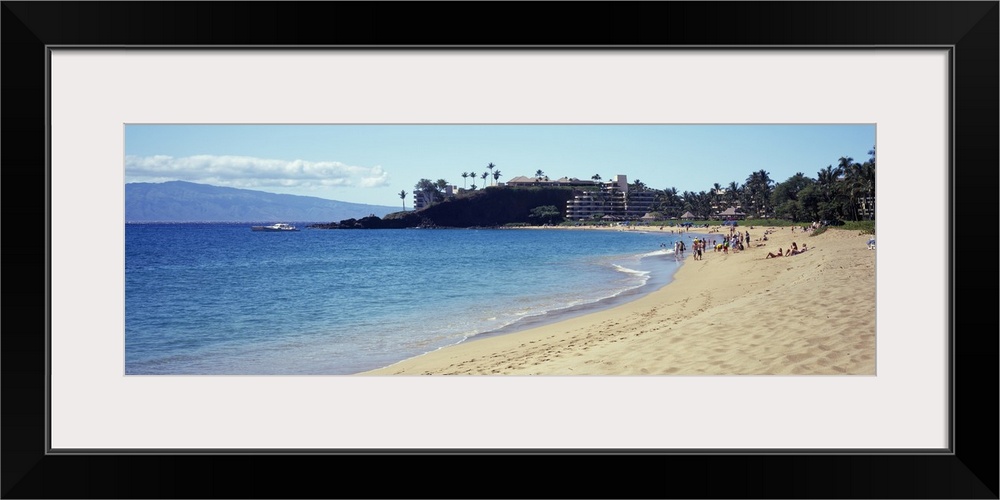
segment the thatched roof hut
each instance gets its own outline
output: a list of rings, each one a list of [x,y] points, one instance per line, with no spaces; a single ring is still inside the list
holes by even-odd
[[[746,216],[746,214],[742,212],[738,212],[735,207],[731,207],[720,213],[718,216],[723,219],[744,219]]]

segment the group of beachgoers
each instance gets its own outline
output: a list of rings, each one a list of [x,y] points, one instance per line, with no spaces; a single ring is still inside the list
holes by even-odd
[[[694,260],[703,260],[704,252],[709,248],[713,248],[715,252],[721,252],[726,254],[744,251],[746,247],[750,245],[751,239],[749,231],[741,232],[732,227],[730,229],[730,235],[718,238],[694,238],[691,243]],[[687,247],[683,240],[679,240],[674,243],[674,257],[679,260],[685,258],[685,254]],[[661,244],[661,247],[666,247],[666,244]],[[763,239],[766,241],[766,234]]]
[[[674,243],[673,251],[674,249],[674,256],[675,260],[683,259],[686,246],[683,241],[679,240]],[[665,248],[666,244],[661,242],[661,248]],[[695,244],[697,241],[695,239]]]
[[[735,227],[730,227],[730,235],[717,238],[696,238],[691,241],[693,260],[703,260],[704,251],[709,248],[714,248],[714,252],[721,252],[726,254],[742,252],[751,245],[752,239],[749,231],[741,232]],[[807,243],[803,245],[800,250],[795,241],[791,243],[791,247],[786,251],[780,247],[776,253],[768,252],[764,259],[792,256],[808,251]],[[687,248],[684,241],[679,240],[674,243],[674,258],[680,260],[684,259]],[[768,239],[768,234],[772,233],[773,229],[764,231],[762,237],[757,239],[756,247],[765,246]],[[812,230],[816,227],[803,227],[803,231]],[[666,248],[667,244],[661,244],[661,247]]]
[[[783,252],[782,248],[779,248],[778,252],[776,253],[769,252],[765,257],[765,259],[770,258],[774,258],[786,256],[791,256],[803,253],[808,249],[806,244],[804,243],[801,251],[797,246],[796,242],[792,242],[790,249],[786,252]]]
[[[710,245],[714,248],[715,252],[721,252],[727,254],[731,252],[734,253],[744,251],[746,247],[750,245],[751,239],[749,231],[743,232],[739,231],[736,227],[730,227],[730,234],[721,238],[721,242],[712,237],[710,242],[705,240],[701,240],[701,247],[704,249],[706,245]]]
[[[819,221],[815,221],[808,226],[803,226],[799,229],[803,232],[813,231],[820,228],[823,224]],[[793,234],[798,226],[791,226],[791,230]]]

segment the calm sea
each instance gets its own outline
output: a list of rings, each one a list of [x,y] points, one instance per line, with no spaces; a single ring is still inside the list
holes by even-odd
[[[661,287],[669,281],[679,264],[671,252],[676,236],[667,230],[594,231],[473,229],[328,230],[300,228],[299,232],[252,232],[249,224],[127,224],[125,230],[125,374],[342,375],[373,369],[449,345],[526,328],[607,307]]]

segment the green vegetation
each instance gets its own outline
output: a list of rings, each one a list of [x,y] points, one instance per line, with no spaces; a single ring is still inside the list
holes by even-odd
[[[799,172],[782,182],[776,183],[765,169],[752,172],[742,186],[733,180],[726,186],[716,182],[708,191],[678,193],[676,188],[671,187],[658,192],[658,204],[653,208],[668,217],[678,217],[688,211],[696,216],[695,224],[729,208],[735,208],[749,219],[747,224],[770,225],[786,225],[777,221],[784,221],[789,225],[800,222],[825,221],[836,222],[874,220],[875,168],[875,148],[866,162],[860,164],[849,157],[840,157],[836,166],[830,165],[818,171],[815,180]]]
[[[853,221],[845,222],[843,226],[840,226],[840,229],[855,231],[858,231],[862,234],[875,234],[875,220],[866,220],[864,221]]]
[[[428,179],[420,179],[415,186],[415,194],[420,196],[424,202],[426,206],[445,200],[445,190],[448,184],[446,180],[440,179],[435,182]]]
[[[564,220],[563,211],[554,205],[546,205],[533,208],[530,212],[529,218],[537,224],[558,224]]]

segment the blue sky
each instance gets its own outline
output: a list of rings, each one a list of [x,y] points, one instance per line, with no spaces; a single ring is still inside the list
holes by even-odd
[[[751,172],[763,169],[778,183],[799,172],[815,179],[817,171],[837,163],[842,155],[863,162],[876,142],[874,124],[853,125],[126,125],[125,130],[125,183],[178,180],[376,205],[401,206],[400,190],[410,193],[421,178],[444,179],[462,188],[473,183],[461,177],[462,172],[485,173],[490,162],[501,172],[500,182],[541,170],[551,178],[570,177],[589,179],[597,173],[606,180],[620,173],[656,189],[675,187],[679,191],[709,191],[716,182],[726,187],[732,180],[742,185]],[[406,206],[411,206],[412,194],[406,195]],[[484,184],[477,176],[476,186]]]

